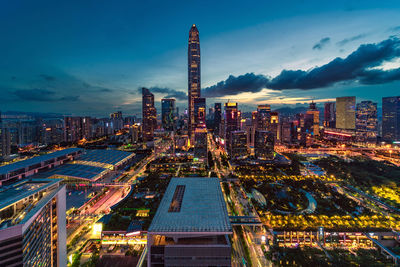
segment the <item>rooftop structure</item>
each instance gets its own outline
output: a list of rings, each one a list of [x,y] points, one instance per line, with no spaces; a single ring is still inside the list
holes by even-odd
[[[218,178],[172,178],[164,196],[148,231],[148,266],[231,266],[231,246],[228,235],[232,233],[232,227],[230,223],[224,199]]]
[[[2,187],[0,191],[0,266],[66,266],[66,233],[65,186],[60,186],[60,179],[26,179],[12,185]]]
[[[79,148],[69,148],[67,149],[61,150],[44,155],[35,157],[25,160],[6,165],[0,167],[0,187],[5,182],[13,180],[21,179],[32,175],[39,172],[53,167],[62,164],[66,161],[71,160],[80,155],[84,151]]]

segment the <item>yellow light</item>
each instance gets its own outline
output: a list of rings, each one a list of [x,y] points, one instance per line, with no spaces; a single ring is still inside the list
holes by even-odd
[[[101,234],[102,230],[102,223],[95,223],[93,226],[93,234]]]

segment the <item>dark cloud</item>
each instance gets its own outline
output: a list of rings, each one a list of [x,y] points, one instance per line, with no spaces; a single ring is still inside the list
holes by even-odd
[[[176,90],[175,89],[167,88],[154,87],[150,87],[149,90],[153,93],[164,94],[164,97],[169,98],[174,98],[178,100],[187,100],[187,95],[185,92]],[[138,90],[139,94],[143,93],[142,92],[142,88],[141,86]]]
[[[45,80],[48,81],[52,81],[56,80],[56,77],[50,75],[44,74],[40,74],[39,76]]]
[[[257,75],[253,73],[247,73],[243,75],[237,76],[230,75],[227,80],[219,82],[215,85],[206,88],[202,90],[202,95],[206,97],[218,97],[228,95],[233,95],[246,92],[257,92],[261,91],[265,87],[269,80],[268,78],[262,75]]]
[[[336,43],[339,46],[343,46],[350,42],[352,42],[366,37],[368,35],[366,34],[358,34],[360,35],[353,36],[349,38],[346,38]]]
[[[377,44],[366,44],[362,45],[355,51],[345,58],[338,57],[323,66],[316,67],[308,71],[300,70],[283,70],[278,76],[271,78],[261,75],[257,75],[253,73],[237,76],[229,76],[227,80],[219,82],[215,85],[203,89],[203,95],[210,97],[222,97],[228,95],[234,95],[245,92],[258,92],[265,88],[277,90],[294,89],[304,89],[302,90],[328,87],[340,82],[358,82],[361,84],[375,84],[392,82],[400,79],[400,69],[391,70],[371,69],[380,65],[384,62],[390,61],[400,56],[400,39],[396,37],[392,37]]]
[[[321,50],[330,42],[330,38],[328,37],[324,37],[326,38],[323,38],[311,48],[314,50]]]
[[[45,102],[46,101],[54,101],[55,97],[55,92],[44,89],[20,89],[20,90],[13,91],[15,95],[22,100],[33,101]]]
[[[20,89],[13,92],[13,94],[19,98],[21,100],[29,101],[42,102],[51,102],[60,101],[71,102],[75,102],[79,100],[79,96],[62,96],[60,97],[53,91],[48,90],[44,89]]]

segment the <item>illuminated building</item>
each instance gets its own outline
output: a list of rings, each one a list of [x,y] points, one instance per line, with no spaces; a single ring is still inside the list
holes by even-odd
[[[247,149],[247,135],[246,131],[245,131],[237,130],[239,131],[235,131],[231,132],[231,143],[230,150],[229,155],[230,153],[231,158],[236,159],[243,158],[247,157],[248,154]]]
[[[122,129],[124,125],[123,124],[123,119],[121,110],[110,114],[110,119],[113,126],[113,130],[117,130],[117,131]]]
[[[201,97],[201,84],[200,61],[200,48],[199,33],[197,27],[193,24],[189,32],[188,53],[188,104],[189,120],[188,125],[189,133],[190,137],[196,128],[195,121],[194,99],[200,97]]]
[[[162,115],[162,126],[164,130],[169,131],[174,131],[175,127],[175,99],[162,99],[161,101]]]
[[[194,99],[194,115],[195,120],[193,126],[194,124],[195,128],[205,128],[206,126],[206,99],[204,98],[199,97]]]
[[[154,137],[154,131],[157,125],[156,116],[156,109],[154,106],[154,95],[146,88],[142,88],[142,122],[143,140],[146,141],[152,141]]]
[[[334,102],[326,102],[324,105],[324,124],[323,122],[324,127],[333,128],[337,127],[336,126],[336,103]]]
[[[69,148],[44,155],[31,158],[13,163],[8,165],[0,166],[0,186],[18,180],[31,176],[40,172],[45,171],[54,167],[65,163],[65,162],[73,160],[82,154],[83,150],[79,148]]]
[[[255,133],[254,143],[255,155],[258,159],[265,160],[273,158],[274,154],[274,135],[270,132],[263,130],[256,130]]]
[[[384,141],[391,142],[400,140],[400,96],[395,97],[386,97],[382,98],[382,137]]]
[[[355,119],[356,101],[356,97],[352,96],[353,97],[337,97],[336,100],[336,128],[341,129],[346,129],[355,130]]]
[[[62,180],[58,179],[32,179],[19,182],[1,189],[0,198],[2,200],[0,204],[0,266],[66,266],[67,257],[66,252],[66,198],[65,187],[60,184]]]
[[[91,118],[89,117],[65,117],[64,120],[64,141],[69,142],[76,142],[82,139],[88,139],[92,138],[92,129]]]
[[[319,135],[319,111],[316,107],[316,103],[312,102],[309,107],[309,108],[306,113],[306,117],[309,117],[306,119],[312,120],[308,123],[310,123],[310,128],[309,126],[310,132],[312,135],[317,136]]]
[[[270,112],[270,116],[271,120],[270,125],[270,130],[274,135],[275,141],[280,140],[280,137],[279,116],[278,112]]]
[[[238,105],[237,103],[227,102],[229,103],[225,103],[225,120],[224,118],[225,125],[224,130],[225,128],[225,144],[228,152],[230,151],[229,147],[231,144],[231,132],[238,130],[239,130],[239,116]]]
[[[271,122],[270,114],[271,110],[270,105],[258,105],[257,110],[257,124],[256,129],[259,130],[270,130],[270,120]]]
[[[0,158],[4,158],[10,155],[11,153],[11,142],[9,129],[4,126],[2,121],[1,112],[0,113]]]
[[[148,247],[147,263],[149,267],[164,266],[231,266],[231,244],[229,238],[232,233],[232,227],[230,223],[226,206],[218,178],[197,178],[172,178],[148,230],[147,249]]]
[[[195,141],[194,146],[194,157],[196,158],[203,159],[207,159],[208,154],[207,156],[208,151],[207,146],[208,143],[207,138],[207,129],[205,128],[197,128],[195,129],[194,138]]]
[[[139,126],[137,125],[131,125],[129,129],[130,133],[131,141],[131,143],[136,143],[138,142],[139,134]]]
[[[377,103],[373,103],[372,101],[363,101],[357,104],[356,115],[356,126],[357,136],[360,141],[372,141],[372,142],[376,141],[377,133],[377,126],[378,122],[377,115]]]
[[[216,135],[220,135],[221,118],[222,110],[221,103],[215,103],[214,106],[214,132]]]

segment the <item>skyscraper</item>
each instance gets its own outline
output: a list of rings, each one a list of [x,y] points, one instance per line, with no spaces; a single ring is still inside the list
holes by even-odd
[[[175,128],[175,114],[176,116],[175,107],[175,99],[162,99],[161,101],[162,115],[162,126],[164,130],[169,131],[173,131]]]
[[[336,100],[336,128],[340,129],[344,129],[355,130],[355,115],[356,101],[356,97],[352,96],[350,97],[337,97]]]
[[[145,141],[149,141],[153,140],[154,134],[154,129],[155,129],[157,125],[156,116],[156,109],[154,106],[154,95],[146,88],[142,88],[142,109],[143,139]]]
[[[188,125],[189,135],[191,136],[194,131],[196,127],[195,122],[194,99],[201,96],[201,89],[200,58],[200,48],[199,33],[197,28],[195,24],[193,24],[189,32],[188,53],[188,100],[189,118]]]
[[[199,97],[194,99],[194,111],[195,119],[194,124],[195,128],[205,128],[206,126],[206,99],[204,98]]]
[[[395,97],[386,97],[382,98],[382,139],[388,142],[399,141],[400,139],[400,96]]]
[[[331,128],[335,128],[336,126],[336,106],[335,102],[326,102],[324,105],[324,124],[323,122],[324,127]]]
[[[228,153],[230,151],[231,139],[231,133],[234,131],[239,130],[239,116],[238,105],[237,103],[227,102],[229,103],[225,103],[225,117],[224,122],[225,120],[225,125],[224,130],[225,128],[225,142]]]
[[[270,105],[266,105],[258,105],[257,110],[257,129],[260,130],[269,130],[269,128],[271,120],[270,115],[271,109]]]
[[[377,133],[377,122],[378,124],[377,115],[377,103],[373,103],[372,101],[363,101],[357,104],[356,117],[356,125],[357,135],[360,141],[376,141]]]
[[[310,128],[311,132],[314,136],[318,136],[319,134],[319,111],[316,106],[316,103],[312,102],[312,104],[311,102],[309,108],[305,114],[309,116],[311,120],[310,125],[311,123]]]
[[[222,112],[221,103],[215,103],[214,108],[214,134],[219,135],[220,133],[221,116]]]
[[[274,135],[270,132],[263,130],[256,130],[255,133],[254,144],[255,152],[255,156],[259,159],[264,160],[268,159],[272,159],[274,154]]]

